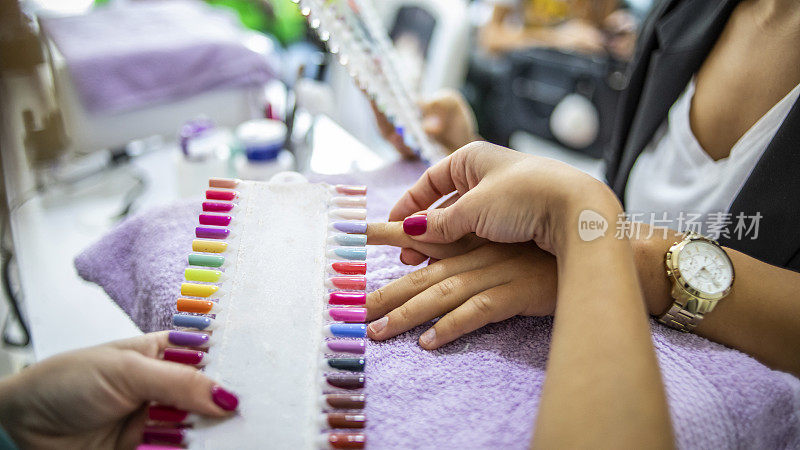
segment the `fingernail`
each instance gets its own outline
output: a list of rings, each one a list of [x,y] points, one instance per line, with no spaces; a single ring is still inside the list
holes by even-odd
[[[201,330],[210,330],[214,329],[216,324],[214,320],[210,318],[201,316],[181,314],[175,314],[173,317],[173,325],[177,327],[188,328],[193,328]]]
[[[329,394],[325,396],[325,401],[330,407],[338,409],[363,409],[365,406],[365,402],[366,396],[363,394]]]
[[[341,322],[358,323],[362,323],[366,320],[367,314],[367,308],[350,307],[348,308],[333,308],[328,310],[327,313],[331,320]]]
[[[351,338],[362,338],[366,337],[366,325],[362,324],[338,323],[323,326],[323,333],[328,337]]]
[[[171,348],[164,349],[164,360],[183,364],[194,365],[202,365],[204,361],[205,352],[187,349]]]
[[[360,247],[340,247],[328,251],[328,255],[330,258],[334,258],[352,260],[366,260],[367,252],[366,248]]]
[[[430,346],[433,342],[435,340],[436,334],[435,330],[434,328],[430,328],[421,335],[419,339],[422,344],[426,346]]]
[[[146,426],[143,431],[142,438],[143,442],[148,443],[166,443],[179,445],[182,444],[185,436],[185,429],[183,428],[157,427],[153,426]]]
[[[190,254],[188,257],[188,265],[210,267],[221,267],[225,261],[224,257],[217,255]]]
[[[200,314],[217,314],[221,309],[217,303],[209,300],[194,299],[188,298],[179,298],[176,303],[176,309],[181,312],[195,313]]]
[[[336,339],[334,340],[328,340],[324,343],[330,351],[336,353],[365,354],[365,341],[362,339]]]
[[[188,281],[192,281],[207,282],[214,283],[219,281],[223,276],[223,272],[216,270],[207,269],[189,268],[185,268],[185,279]]]
[[[421,215],[416,215],[406,218],[403,222],[403,228],[405,233],[412,236],[417,236],[422,234],[426,232],[427,224],[427,216]]]
[[[170,331],[168,338],[169,342],[174,345],[192,347],[205,347],[208,345],[210,336],[208,334],[204,333],[181,331]]]
[[[238,179],[221,178],[215,177],[210,178],[208,183],[209,187],[213,188],[234,189],[242,181]]]
[[[364,414],[352,413],[329,413],[324,416],[325,426],[336,429],[343,428],[365,428],[366,422],[366,417]]]
[[[202,207],[203,211],[210,212],[230,212],[234,208],[235,204],[231,203],[217,202],[203,202]]]
[[[180,292],[182,296],[183,295],[194,297],[208,297],[214,294],[219,290],[219,286],[208,284],[182,283]]]
[[[367,186],[339,185],[334,187],[335,192],[346,195],[362,195],[362,196],[367,194]]]
[[[358,208],[354,209],[350,208],[343,209],[337,209],[330,212],[329,214],[332,218],[348,220],[362,220],[366,219],[367,210]]]
[[[339,207],[348,208],[362,208],[366,206],[366,197],[347,196],[349,197],[335,197],[330,200],[331,204]]]
[[[238,405],[239,401],[237,396],[221,387],[222,386],[215,385],[211,390],[212,401],[221,408],[227,411],[232,411],[236,409]]]
[[[334,222],[332,225],[333,229],[344,233],[355,234],[366,234],[367,230],[367,222]]]
[[[327,282],[328,286],[335,288],[353,290],[364,290],[366,287],[366,278],[362,276],[336,276],[330,278]]]
[[[195,237],[203,239],[226,239],[230,234],[230,230],[226,228],[197,227],[196,228]]]
[[[192,250],[196,252],[221,253],[225,252],[227,249],[229,243],[221,241],[213,240],[209,240],[195,239],[192,243]]]
[[[362,305],[366,304],[366,293],[348,292],[333,292],[329,294],[329,304],[334,305]]]
[[[187,411],[168,406],[158,405],[153,405],[148,408],[148,416],[150,420],[164,422],[171,422],[178,423],[183,422],[187,418],[189,414]]]
[[[169,446],[156,444],[143,444],[137,445],[136,450],[181,450],[182,447]]]
[[[226,190],[228,191],[210,189],[206,191],[206,200],[214,200],[231,201],[235,200],[238,196],[237,191]]]
[[[330,386],[342,389],[346,389],[350,390],[363,388],[365,384],[365,376],[361,374],[332,373],[325,376],[325,380]]]
[[[423,127],[427,129],[436,129],[440,128],[442,123],[440,117],[436,115],[428,116],[423,119]]]
[[[232,220],[232,216],[227,215],[203,214],[199,214],[199,222],[201,225],[222,226],[228,226]]]
[[[343,371],[359,372],[363,372],[365,367],[365,358],[332,358],[327,360],[327,364],[330,368]]]
[[[362,247],[367,244],[367,236],[364,234],[335,234],[337,235],[330,236],[328,240],[329,244],[337,245],[355,247]]]
[[[362,275],[366,273],[367,266],[365,262],[335,262],[331,264],[331,268],[334,272],[345,275]]]
[[[385,316],[369,324],[369,328],[373,335],[379,334],[385,328],[388,323],[388,316]]]
[[[365,448],[366,442],[366,436],[361,433],[344,433],[339,432],[328,434],[325,438],[329,448],[338,449],[361,449]]]

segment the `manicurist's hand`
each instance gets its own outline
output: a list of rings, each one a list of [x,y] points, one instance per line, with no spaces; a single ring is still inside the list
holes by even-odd
[[[210,417],[224,417],[231,414],[238,404],[237,398],[193,367],[158,359],[168,345],[168,332],[160,332],[59,355],[40,362],[7,379],[0,381],[0,423],[21,448],[134,448],[141,440],[146,417],[145,406],[151,401]]]
[[[594,209],[614,213],[621,210],[616,198],[604,184],[586,174],[558,161],[524,154],[485,142],[475,142],[465,146],[427,170],[421,177],[400,199],[390,212],[389,221],[402,220],[405,233],[415,240],[428,243],[448,243],[456,241],[471,233],[488,240],[507,243],[533,241],[541,248],[555,254],[563,242],[566,221],[577,217],[580,208],[591,205]],[[454,192],[455,200],[447,207],[427,210],[433,203]]]
[[[393,218],[417,211],[404,221],[401,232],[399,222],[368,225],[368,243],[394,245],[439,261],[391,283],[368,295],[369,318],[373,320],[368,329],[370,337],[377,340],[387,339],[439,316],[440,320],[419,338],[422,348],[434,349],[482,326],[518,315],[550,315],[555,309],[557,277],[555,255],[563,244],[563,224],[586,200],[598,209],[608,208],[613,212],[618,205],[605,186],[588,176],[558,162],[522,154],[486,143],[475,143],[463,148],[427,171],[401,199],[392,212]],[[454,195],[439,209],[420,211],[454,191]]]

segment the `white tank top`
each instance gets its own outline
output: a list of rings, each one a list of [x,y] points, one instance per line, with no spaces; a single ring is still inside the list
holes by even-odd
[[[683,93],[670,109],[667,120],[656,133],[653,139],[637,159],[631,171],[625,193],[626,209],[632,220],[649,223],[652,217],[666,221],[655,224],[685,231],[684,222],[688,215],[701,218],[703,232],[707,232],[707,223],[721,220],[722,215],[729,212],[731,205],[800,94],[800,83],[750,128],[734,145],[728,157],[714,161],[701,146],[691,130],[689,116],[695,85],[693,78]]]

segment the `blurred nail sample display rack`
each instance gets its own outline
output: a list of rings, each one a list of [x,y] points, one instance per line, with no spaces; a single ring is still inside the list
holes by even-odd
[[[307,17],[310,27],[316,30],[319,37],[345,68],[361,90],[365,91],[376,106],[395,126],[407,146],[418,153],[421,159],[433,164],[445,155],[445,150],[429,138],[422,129],[421,114],[411,90],[400,75],[402,64],[371,0],[293,0],[300,8],[302,14]]]
[[[232,393],[229,409],[239,412],[226,420],[203,419],[166,405],[152,405],[149,409],[150,424],[144,429],[142,450],[187,447],[191,449],[250,448],[308,449],[325,448],[362,448],[366,445],[365,424],[366,306],[366,187],[310,183],[299,173],[286,172],[275,175],[269,182],[214,178],[209,180],[183,282],[175,288],[177,310],[163,359],[198,367]]]
[[[208,119],[197,119],[187,122],[181,129],[179,135],[180,154],[177,162],[180,196],[185,197],[195,195],[202,190],[206,180],[215,176],[228,175],[247,180],[266,181],[277,173],[293,170],[295,163],[293,155],[284,148],[287,130],[286,125],[281,121],[270,119],[255,119],[240,124],[233,133],[225,127],[217,127]]]

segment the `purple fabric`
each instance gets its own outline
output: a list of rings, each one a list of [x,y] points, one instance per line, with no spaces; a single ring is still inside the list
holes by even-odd
[[[242,30],[229,15],[205,5],[201,2],[175,1],[138,1],[119,6],[100,7],[87,15],[47,18],[41,20],[44,32],[51,38],[64,56],[73,81],[84,105],[88,112],[119,112],[155,103],[184,98],[216,88],[260,84],[272,78],[273,71],[263,56],[245,47],[241,42]]]
[[[550,318],[515,318],[483,328],[432,353],[420,349],[416,342],[423,326],[382,343],[369,342],[367,351],[368,437],[370,448],[527,448],[543,382],[551,327]],[[800,380],[788,374],[771,370],[744,354],[693,335],[676,332],[652,322],[654,341],[666,386],[674,426],[680,448],[800,448]],[[144,331],[168,328],[199,207],[199,200],[144,213],[124,223],[78,257],[75,262],[81,276],[102,286]],[[384,220],[390,207],[422,170],[422,166],[402,163],[387,169],[354,177],[326,178],[331,182],[352,182],[369,185],[369,211],[371,220]],[[368,289],[374,289],[413,270],[398,263],[398,249],[383,247],[369,248]]]

